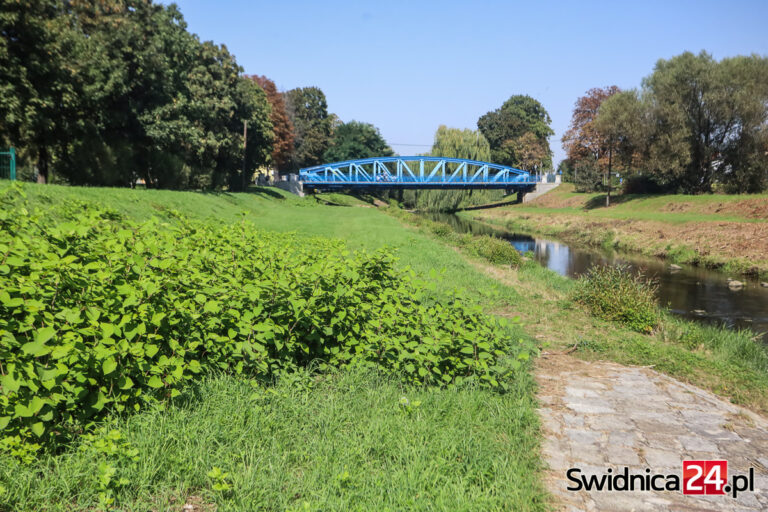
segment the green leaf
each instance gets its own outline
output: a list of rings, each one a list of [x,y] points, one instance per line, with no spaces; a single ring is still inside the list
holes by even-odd
[[[55,330],[51,327],[43,327],[45,328],[38,329],[35,334],[35,342],[40,343],[44,343],[51,339],[55,335]]]
[[[159,388],[163,386],[163,382],[162,382],[161,378],[155,375],[150,378],[148,382],[148,385],[153,388]]]
[[[30,428],[30,430],[38,437],[42,437],[45,431],[45,427],[43,423],[44,422],[35,422]]]
[[[212,313],[217,313],[221,310],[219,303],[216,301],[208,301],[203,308],[205,312]]]
[[[117,363],[113,357],[109,357],[103,361],[102,366],[102,370],[104,375],[108,375],[114,371],[117,367]]]
[[[199,373],[202,369],[200,362],[196,360],[192,360],[188,363],[190,371],[194,372],[195,373]]]
[[[40,357],[49,353],[54,349],[46,345],[45,346],[45,341],[41,341],[36,335],[36,341],[32,342],[25,343],[21,348],[23,352],[30,355],[34,357]]]
[[[107,397],[100,390],[97,395],[95,403],[93,404],[93,408],[99,411],[101,411],[104,407],[108,401]]]
[[[5,261],[6,265],[17,267],[26,265],[23,259],[19,257],[15,256],[10,256]]]
[[[0,378],[0,384],[5,392],[15,392],[19,390],[22,383],[14,378],[13,374],[9,373]]]
[[[122,376],[118,381],[118,385],[121,390],[124,390],[132,388],[134,384],[131,378],[126,376]]]
[[[155,313],[152,318],[151,321],[152,324],[159,327],[161,325],[162,321],[165,317],[165,313]]]

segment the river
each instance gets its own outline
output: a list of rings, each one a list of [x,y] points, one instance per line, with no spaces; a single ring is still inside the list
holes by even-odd
[[[699,267],[685,266],[679,270],[672,270],[669,263],[657,258],[648,258],[632,255],[573,247],[561,242],[524,234],[511,232],[450,214],[423,214],[431,219],[450,224],[454,230],[464,233],[486,234],[507,240],[521,253],[532,252],[539,263],[564,276],[575,278],[584,273],[592,266],[625,264],[634,270],[641,271],[648,277],[657,280],[659,303],[675,314],[698,321],[724,325],[730,328],[748,328],[762,335],[764,341],[768,344],[768,288],[761,287],[759,281],[736,275],[732,276],[719,272]],[[731,276],[746,285],[737,291],[728,287],[728,280]]]

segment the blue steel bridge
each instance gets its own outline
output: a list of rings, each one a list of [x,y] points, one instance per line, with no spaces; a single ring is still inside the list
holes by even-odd
[[[380,157],[337,162],[301,169],[298,178],[304,188],[320,190],[347,189],[503,189],[508,193],[532,191],[540,180],[539,176],[520,169],[486,162],[463,159],[422,156],[404,156],[402,157]]]

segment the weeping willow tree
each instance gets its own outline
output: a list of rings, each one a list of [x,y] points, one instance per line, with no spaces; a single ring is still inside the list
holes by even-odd
[[[403,192],[403,203],[410,207],[425,211],[454,211],[463,207],[493,202],[499,200],[503,197],[503,192],[499,190],[408,190]],[[469,129],[462,130],[441,125],[437,130],[432,148],[429,155],[433,156],[451,158],[459,158],[483,161],[490,161],[491,155],[490,145],[484,136],[480,132]],[[446,164],[446,171],[453,172],[458,164]]]

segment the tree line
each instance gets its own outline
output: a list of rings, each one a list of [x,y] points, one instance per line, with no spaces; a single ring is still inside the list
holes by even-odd
[[[326,162],[395,154],[373,124],[355,121],[345,123],[328,111],[327,99],[319,87],[302,87],[282,92],[266,76],[246,75],[226,46],[204,41],[189,31],[181,13],[174,4],[166,6],[149,0],[116,0],[73,2],[65,0],[33,0],[1,3],[0,10],[0,145],[17,147],[21,179],[95,186],[133,186],[140,181],[151,188],[243,190],[257,170],[268,168],[289,172]],[[550,116],[537,100],[518,94],[478,119],[478,131],[438,129],[432,155],[479,159],[534,170],[552,167],[548,137],[552,135]],[[451,200],[462,202],[459,192]]]
[[[175,5],[164,6],[148,0],[110,0],[102,2],[72,2],[61,0],[33,0],[22,2],[2,2],[0,15],[0,145],[17,147],[22,178],[82,185],[132,186],[141,179],[149,188],[244,189],[256,169],[270,167],[284,172],[351,154],[392,152],[373,125],[354,122],[345,124],[328,111],[324,93],[317,87],[298,88],[280,94],[272,81],[263,76],[247,76],[225,46],[203,41],[188,31],[182,15]]]
[[[576,101],[570,128],[561,140],[568,156],[561,167],[567,177],[575,182],[579,190],[601,190],[615,180],[615,174],[620,173],[626,192],[672,192],[693,194],[720,191],[732,193],[754,193],[768,190],[768,58],[755,55],[726,58],[718,61],[706,52],[695,54],[687,52],[667,60],[659,60],[651,74],[643,80],[640,88],[622,91],[616,86],[592,89]]]

